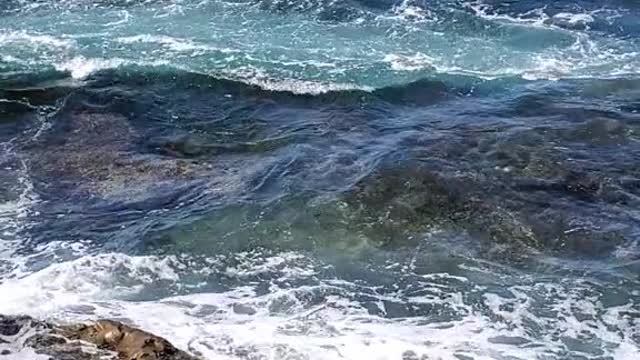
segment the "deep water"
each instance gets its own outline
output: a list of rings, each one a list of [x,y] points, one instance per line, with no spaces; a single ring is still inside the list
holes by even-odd
[[[112,318],[142,327],[208,359],[634,359],[640,352],[640,5],[637,1],[481,1],[307,0],[303,1],[137,0],[10,0],[0,2],[0,314],[22,313],[53,320]]]

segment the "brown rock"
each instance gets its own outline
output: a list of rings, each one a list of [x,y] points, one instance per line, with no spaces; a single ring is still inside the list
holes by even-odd
[[[111,320],[100,320],[93,322],[80,324],[62,325],[37,320],[27,316],[8,316],[0,315],[0,342],[8,344],[19,353],[26,349],[30,349],[36,353],[49,356],[53,359],[60,360],[196,360],[197,358],[175,347],[167,340],[142,330]],[[0,352],[9,351],[0,347]]]
[[[116,352],[119,359],[126,360],[191,360],[195,358],[184,352],[174,347],[170,342],[165,339],[139,329],[111,320],[100,320],[93,323],[87,324],[74,325],[62,328],[62,334],[71,339],[76,339],[86,341],[95,344],[100,348]]]

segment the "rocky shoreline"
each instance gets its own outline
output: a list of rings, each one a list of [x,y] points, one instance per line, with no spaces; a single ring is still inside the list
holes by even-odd
[[[0,315],[0,359],[87,360],[196,360],[197,358],[183,351],[178,349],[165,339],[147,332],[116,321],[108,320],[100,320],[92,322],[68,324],[56,323],[38,320],[28,316],[12,316]]]

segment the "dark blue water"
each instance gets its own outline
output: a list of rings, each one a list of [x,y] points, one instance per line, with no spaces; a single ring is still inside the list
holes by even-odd
[[[122,0],[10,1],[0,6],[0,313],[23,313],[52,319],[118,318],[163,335],[181,347],[210,359],[631,359],[638,355],[640,344],[640,36],[640,5],[634,1],[314,1]]]

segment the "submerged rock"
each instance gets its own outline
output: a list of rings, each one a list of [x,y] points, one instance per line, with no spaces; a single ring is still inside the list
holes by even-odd
[[[47,179],[56,178],[55,183],[71,192],[83,192],[104,197],[131,197],[154,188],[167,181],[188,180],[192,174],[192,163],[179,159],[156,158],[136,151],[133,146],[140,136],[125,117],[114,114],[84,112],[67,114],[59,119],[52,128],[28,146],[26,150],[32,172],[37,176]]]
[[[358,219],[350,222],[357,230],[381,246],[394,247],[413,244],[414,234],[428,231],[433,228],[468,235],[479,240],[488,256],[496,256],[504,260],[505,250],[517,260],[520,256],[541,251],[556,251],[567,255],[590,256],[605,256],[615,251],[616,247],[628,242],[627,228],[622,226],[607,226],[611,222],[622,221],[624,215],[610,214],[607,218],[593,210],[607,205],[601,199],[607,185],[604,178],[595,173],[565,171],[567,175],[547,178],[524,178],[478,171],[444,171],[424,165],[410,163],[406,165],[393,165],[375,172],[361,180],[343,198],[352,213],[351,219]],[[573,205],[578,201],[591,206]]]
[[[237,303],[233,305],[233,310],[236,314],[247,315],[253,315],[257,313],[257,311],[252,307],[248,305],[240,303]]]
[[[60,360],[170,360],[195,360],[195,357],[175,347],[165,339],[139,329],[111,320],[100,320],[93,322],[77,324],[58,324],[37,320],[27,316],[10,316],[0,315],[0,355],[10,354],[19,355],[35,354],[41,355],[43,359]]]
[[[471,175],[451,175],[419,167],[400,166],[378,172],[356,184],[355,189],[344,198],[351,207],[360,209],[360,216],[368,220],[363,230],[373,237],[379,238],[383,245],[397,242],[398,238],[406,238],[407,230],[420,232],[432,226],[463,230],[478,237],[488,239],[496,243],[516,243],[533,248],[539,247],[536,237],[531,233],[530,228],[505,207],[493,203],[488,194],[500,192],[489,185],[483,184]]]

